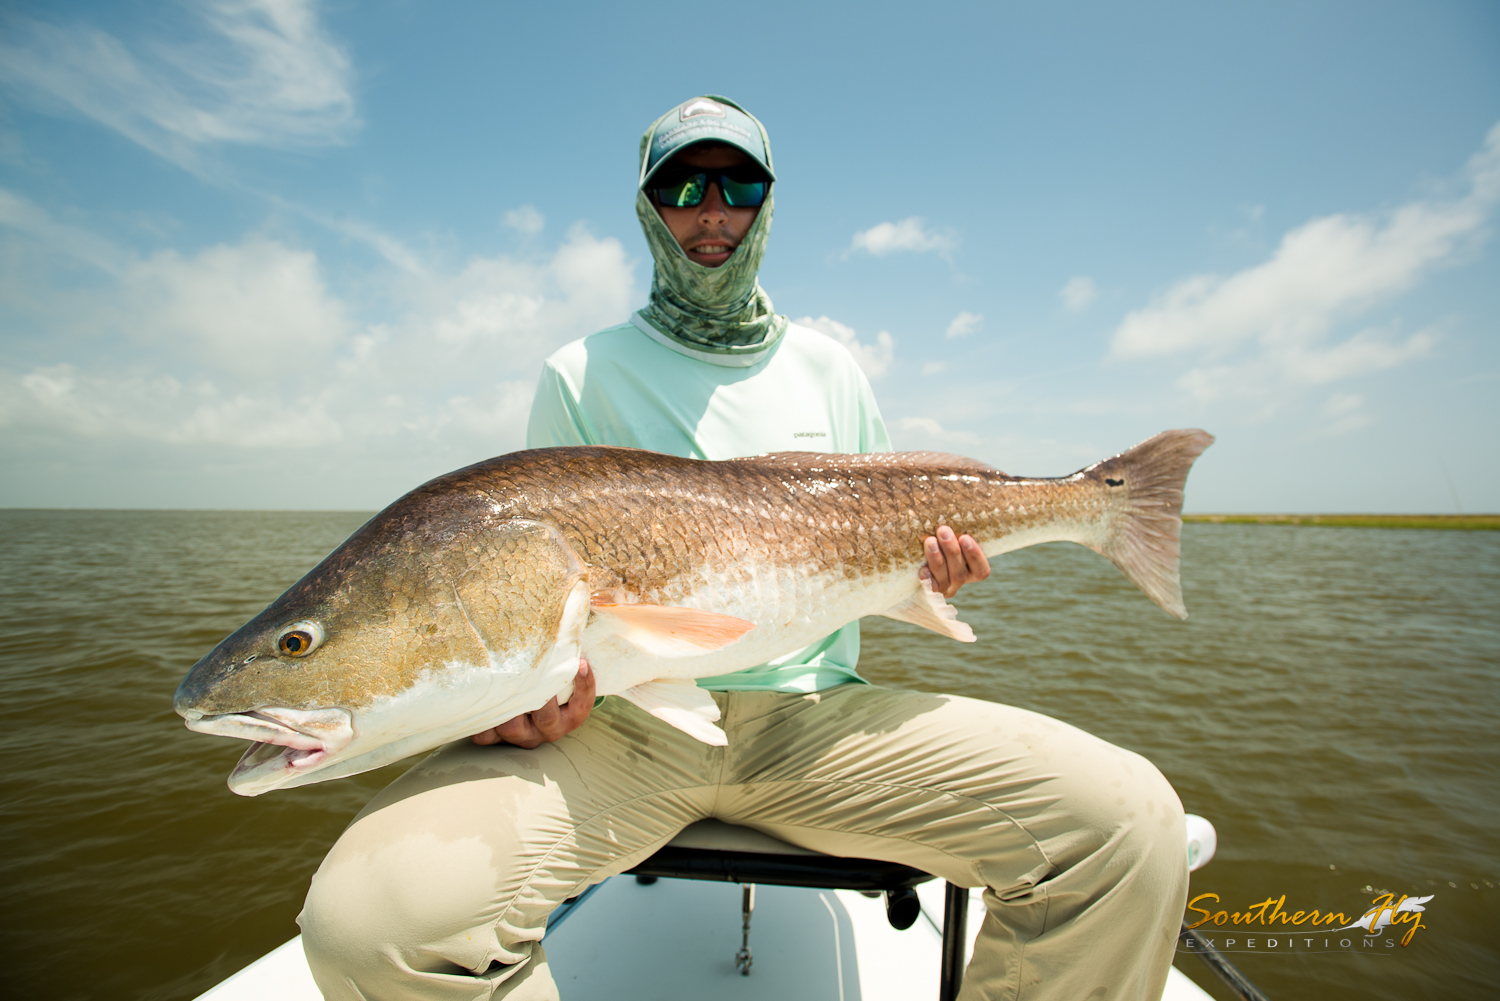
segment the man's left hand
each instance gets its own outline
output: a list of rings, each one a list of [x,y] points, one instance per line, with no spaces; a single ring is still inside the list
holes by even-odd
[[[572,696],[567,703],[560,706],[555,696],[541,709],[526,713],[470,737],[471,742],[484,746],[505,743],[528,749],[534,749],[542,744],[556,741],[581,726],[587,719],[594,705],[596,684],[592,669],[585,659],[580,658]]]
[[[957,536],[949,526],[939,526],[935,536],[927,537],[924,544],[927,564],[919,571],[919,578],[932,580],[933,589],[947,598],[952,598],[964,583],[986,579],[990,574],[990,565],[979,544],[969,535]]]

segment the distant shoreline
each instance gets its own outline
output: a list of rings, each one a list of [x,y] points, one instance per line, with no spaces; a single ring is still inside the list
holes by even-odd
[[[1184,514],[1182,520],[1188,523],[1231,524],[1305,525],[1329,527],[1396,528],[1462,530],[1500,530],[1500,514],[1450,515],[1425,514],[1417,515],[1385,514]]]

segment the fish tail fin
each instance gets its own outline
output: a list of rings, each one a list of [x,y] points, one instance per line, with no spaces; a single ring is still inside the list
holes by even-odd
[[[1179,546],[1184,485],[1190,468],[1199,455],[1214,441],[1214,437],[1201,429],[1165,431],[1116,456],[1080,471],[1085,478],[1099,483],[1108,491],[1124,491],[1125,505],[1116,506],[1103,539],[1089,545],[1113,563],[1150,598],[1172,616],[1187,619],[1179,578]]]

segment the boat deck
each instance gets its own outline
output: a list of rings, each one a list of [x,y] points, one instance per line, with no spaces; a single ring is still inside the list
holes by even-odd
[[[886,920],[883,900],[847,890],[821,890],[767,885],[757,886],[750,944],[754,959],[749,977],[736,972],[734,958],[741,945],[741,887],[732,883],[663,879],[648,886],[626,875],[607,880],[554,923],[543,942],[563,1000],[609,998],[613,1001],[663,1001],[710,996],[728,1001],[794,998],[833,1001],[904,1001],[937,997],[944,883],[936,879],[918,887],[924,913],[911,928],[898,932]],[[261,1001],[268,996],[288,1001],[320,1001],[297,937],[201,996],[200,1001]],[[1162,1001],[1207,1001],[1211,997],[1174,967]],[[977,890],[970,895],[970,948],[984,914]]]

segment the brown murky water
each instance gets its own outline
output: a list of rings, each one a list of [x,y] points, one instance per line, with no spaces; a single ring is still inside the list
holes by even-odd
[[[1219,858],[1194,876],[1192,894],[1217,893],[1229,911],[1286,894],[1287,906],[1362,913],[1379,890],[1432,897],[1411,945],[1327,952],[1235,952],[1232,958],[1274,999],[1490,998],[1500,979],[1500,533],[1193,525],[1186,529],[1184,580],[1192,620],[1181,624],[1162,615],[1102,560],[1075,546],[1049,545],[1003,557],[994,582],[967,590],[958,604],[981,638],[969,648],[885,619],[866,621],[864,673],[875,681],[1004,701],[1048,713],[1148,755],[1172,779],[1189,810],[1212,818],[1220,834]],[[395,770],[244,800],[222,784],[243,745],[184,731],[168,702],[190,663],[267,603],[363,521],[364,514],[0,511],[0,804],[0,864],[7,893],[0,980],[13,997],[189,999],[289,937],[311,871],[351,815]],[[1194,957],[1177,964],[1217,996],[1228,997]]]

